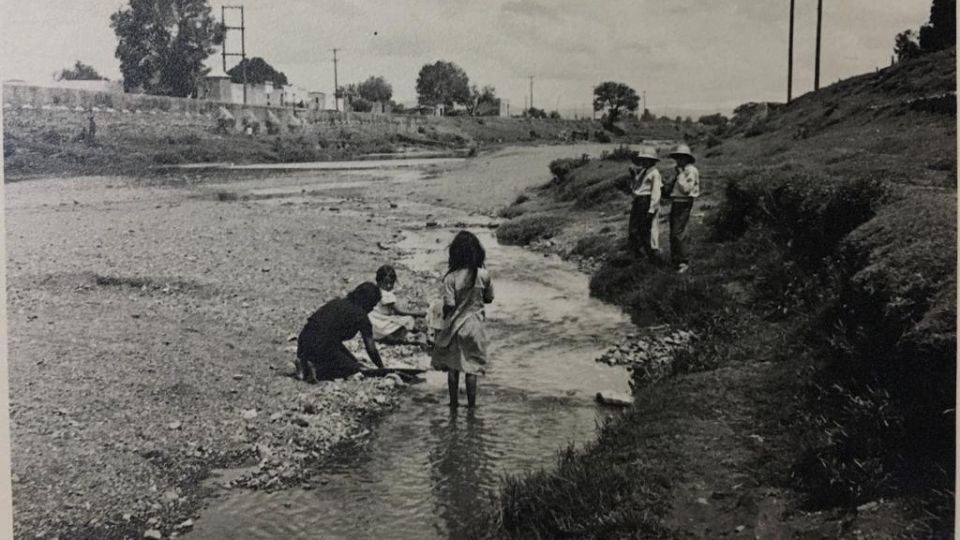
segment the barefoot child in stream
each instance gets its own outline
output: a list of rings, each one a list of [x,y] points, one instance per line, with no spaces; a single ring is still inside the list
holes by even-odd
[[[415,318],[425,318],[427,313],[403,311],[397,304],[397,299],[393,291],[397,281],[397,275],[395,269],[389,265],[383,265],[377,270],[376,281],[381,293],[381,299],[369,316],[373,329],[373,336],[375,340],[387,343],[403,343],[408,333],[415,331]]]
[[[484,268],[485,252],[478,238],[468,231],[460,231],[449,246],[448,270],[443,279],[443,326],[436,338],[436,343],[432,353],[432,366],[436,369],[448,371],[448,387],[451,407],[458,406],[460,372],[465,372],[468,406],[472,408],[476,406],[477,376],[485,373],[487,340],[484,328],[484,306],[494,300],[493,288],[489,272]]]
[[[360,333],[370,360],[382,369],[384,365],[374,343],[372,326],[368,316],[380,299],[380,289],[372,283],[367,282],[358,286],[344,298],[339,298],[329,301],[312,314],[298,337],[297,354],[297,370],[305,382],[314,383],[320,380],[329,380],[348,377],[360,371],[362,367],[355,356],[342,344]]]

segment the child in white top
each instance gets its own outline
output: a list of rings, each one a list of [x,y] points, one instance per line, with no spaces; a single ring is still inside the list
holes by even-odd
[[[397,282],[396,270],[391,265],[383,265],[377,270],[376,282],[381,292],[381,300],[368,315],[373,328],[373,335],[375,340],[393,343],[399,343],[404,342],[408,332],[415,330],[415,318],[425,317],[426,313],[406,311],[397,306],[397,299],[394,293],[392,292]]]

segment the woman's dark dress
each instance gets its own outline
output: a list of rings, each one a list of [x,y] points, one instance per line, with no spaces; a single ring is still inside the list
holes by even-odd
[[[353,338],[359,333],[365,337],[372,337],[372,326],[366,313],[345,298],[338,298],[327,303],[310,316],[298,339],[297,356],[305,375],[308,361],[312,366],[317,380],[328,380],[347,377],[360,371],[361,366],[353,354],[342,343]]]

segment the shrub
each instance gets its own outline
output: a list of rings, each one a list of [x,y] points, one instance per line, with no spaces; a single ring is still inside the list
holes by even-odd
[[[713,224],[715,238],[726,239],[742,235],[752,223],[762,223],[770,228],[783,245],[789,246],[793,256],[803,263],[814,264],[824,257],[832,253],[845,235],[872,217],[887,198],[888,190],[883,182],[872,178],[842,179],[806,172],[786,174],[768,171],[728,183],[725,190],[726,197]]]
[[[565,217],[542,214],[528,214],[513,219],[503,224],[497,228],[496,235],[499,242],[506,245],[527,245],[536,240],[553,237],[561,230],[566,221]]]
[[[596,130],[594,133],[594,137],[597,142],[604,143],[611,143],[611,138],[609,134],[602,130]]]
[[[620,145],[611,152],[604,154],[603,160],[625,161],[629,161],[639,154],[637,151],[633,150],[627,145]]]
[[[589,162],[589,157],[585,154],[579,158],[562,158],[554,160],[548,166],[551,173],[561,182],[566,180],[568,174],[573,170],[584,165]]]

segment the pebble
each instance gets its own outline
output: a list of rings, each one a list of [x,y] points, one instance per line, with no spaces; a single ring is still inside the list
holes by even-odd
[[[194,525],[192,519],[187,519],[181,523],[176,526],[175,529],[180,530],[186,530],[192,528]]]
[[[179,421],[174,421],[168,424],[167,423],[167,428],[173,430],[179,430],[182,426],[181,422]]]
[[[248,410],[243,410],[241,413],[241,417],[245,420],[252,420],[256,418],[257,418],[257,411],[254,409],[246,409]]]
[[[735,532],[739,533],[744,531],[746,527],[744,525],[740,525],[735,528]]]
[[[162,540],[163,536],[159,530],[151,529],[144,532],[143,538],[145,539],[158,540]]]

